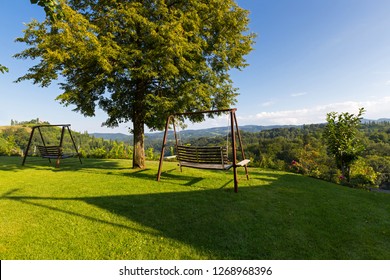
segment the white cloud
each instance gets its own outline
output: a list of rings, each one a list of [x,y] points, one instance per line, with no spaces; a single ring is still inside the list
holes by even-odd
[[[289,96],[293,97],[298,97],[302,96],[307,95],[307,92],[297,92],[299,93],[294,93]]]
[[[359,101],[351,101],[327,104],[314,106],[310,108],[304,108],[291,110],[275,111],[266,111],[260,112],[254,115],[240,116],[240,125],[246,124],[269,125],[293,125],[306,124],[321,123],[326,121],[326,114],[330,112],[349,112],[354,114],[358,113],[359,108],[364,107],[366,111],[364,118],[372,119],[376,119],[384,117],[390,117],[389,106],[390,108],[390,96],[386,96],[375,100],[357,102]]]
[[[249,125],[294,125],[309,124],[322,123],[326,122],[326,114],[333,111],[336,112],[349,112],[354,114],[358,113],[358,109],[363,107],[367,110],[363,117],[369,119],[390,118],[390,112],[388,108],[390,107],[390,96],[359,102],[357,101],[351,101],[318,105],[308,108],[301,108],[289,110],[275,111],[264,111],[253,114],[247,113],[241,110],[237,110],[238,126]],[[223,115],[212,119],[206,118],[205,122],[197,123],[188,123],[188,127],[185,129],[200,129],[216,127],[229,127],[230,123],[229,116]]]
[[[274,104],[276,102],[271,101],[268,101],[263,103],[260,105],[263,107],[268,107]]]

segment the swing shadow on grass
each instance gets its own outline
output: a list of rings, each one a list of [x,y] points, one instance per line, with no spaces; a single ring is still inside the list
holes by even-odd
[[[53,168],[53,170],[75,170],[83,168],[83,164],[80,164],[79,159],[76,157],[69,158],[61,160],[60,164],[60,168],[55,168],[56,160],[51,158],[51,162],[47,159],[36,156],[29,156],[26,160],[25,165],[22,165],[23,158],[15,156],[0,156],[0,170],[9,171],[13,171],[17,172],[26,169],[31,169],[42,170],[50,168]],[[112,167],[115,167],[115,162],[112,162]],[[97,162],[99,160],[94,160]]]
[[[11,200],[25,205],[50,211],[55,215],[71,216],[79,220],[93,222],[96,226],[105,225],[120,231],[131,239],[135,232],[177,241],[188,245],[203,253],[203,258],[214,259],[390,259],[390,243],[386,234],[389,223],[385,214],[390,212],[389,199],[383,196],[374,201],[367,193],[353,193],[348,189],[335,187],[320,181],[291,174],[280,174],[261,172],[252,172],[253,185],[240,188],[237,194],[230,190],[226,191],[218,188],[199,190],[136,194],[97,196],[56,197],[24,196],[17,196],[18,189],[11,190],[3,194],[0,199]],[[73,211],[72,204],[81,202],[97,208],[104,212],[109,212],[130,222],[120,223],[95,216]],[[130,175],[135,178],[148,180],[152,178],[143,172],[137,172]],[[151,243],[149,258],[160,257]],[[141,230],[131,226],[133,222],[143,225]],[[187,179],[184,175],[181,179],[185,187]],[[373,213],[366,215],[369,208]],[[48,224],[47,231],[52,230]],[[380,211],[379,206],[385,208]],[[68,226],[65,221],[64,227]]]

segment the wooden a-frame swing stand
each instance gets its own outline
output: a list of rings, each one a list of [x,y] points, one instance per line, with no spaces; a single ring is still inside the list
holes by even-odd
[[[157,181],[160,181],[164,156],[165,148],[166,147],[169,125],[172,121],[176,145],[177,158],[180,168],[184,166],[195,168],[221,170],[227,170],[233,167],[234,185],[234,191],[238,193],[237,167],[241,166],[245,168],[247,180],[249,177],[247,165],[251,160],[245,159],[245,155],[235,113],[237,109],[233,107],[233,109],[202,111],[183,113],[179,113],[171,115],[167,118],[160,157],[157,177]],[[230,130],[232,150],[232,162],[228,162],[227,148],[223,147],[196,147],[179,145],[174,119],[175,116],[185,116],[199,114],[211,114],[222,113],[224,112],[230,114]],[[237,146],[236,135],[238,139],[243,161],[237,162]]]
[[[42,158],[47,158],[51,164],[51,159],[56,160],[56,167],[59,168],[60,160],[63,159],[73,157],[73,155],[64,154],[62,150],[65,131],[67,129],[68,132],[77,156],[81,165],[82,163],[81,158],[76,145],[70,129],[71,124],[64,124],[52,125],[41,125],[33,126],[25,153],[23,158],[22,165],[24,165],[29,151],[35,130],[38,130],[43,145],[37,146],[40,154]],[[41,129],[43,127],[62,127],[61,132],[60,142],[58,146],[49,145],[51,146],[46,145]]]

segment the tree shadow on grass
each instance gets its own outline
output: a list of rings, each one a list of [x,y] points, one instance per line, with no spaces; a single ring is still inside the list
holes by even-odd
[[[341,205],[336,201],[332,205],[331,193],[319,192],[328,199],[319,198],[318,188],[314,186],[307,190],[308,186],[300,186],[299,181],[303,178],[295,175],[269,172],[251,172],[251,186],[242,186],[236,194],[233,189],[221,190],[218,185],[213,189],[193,190],[185,189],[181,191],[157,193],[116,195],[87,197],[81,196],[66,198],[57,197],[17,196],[17,190],[12,190],[2,195],[0,199],[8,199],[36,207],[40,207],[53,211],[53,215],[60,213],[119,228],[126,231],[131,236],[134,231],[175,240],[195,248],[207,258],[214,259],[329,259],[346,258],[352,249],[360,258],[373,258],[379,247],[370,249],[371,255],[365,255],[358,240],[365,234],[360,231],[352,231],[348,224],[334,222],[334,216],[338,215],[338,220],[343,221],[342,213],[347,205]],[[56,201],[83,202],[144,226],[141,230],[133,228],[126,223],[122,224],[76,212],[62,203],[56,204]],[[152,179],[149,171],[141,171],[130,175],[139,178]],[[364,224],[366,218],[357,214],[354,218],[356,223]],[[347,211],[352,212],[357,209],[352,206],[359,203],[356,199]],[[184,175],[182,182],[192,183]],[[309,180],[310,184],[316,184],[316,180]],[[349,252],[339,255],[339,251]],[[378,228],[383,228],[387,225],[379,225]],[[339,243],[340,239],[345,242]]]
[[[219,259],[255,258],[239,252],[248,241],[242,242],[238,228],[234,228],[231,222],[227,223],[223,213],[227,210],[224,205],[214,203],[205,209],[203,203],[195,203],[193,200],[197,195],[188,198],[177,193],[168,195],[138,196],[119,196],[76,198],[65,198],[19,197],[8,197],[6,198],[35,207],[39,207],[59,213],[78,217],[93,222],[100,223],[127,230],[130,232],[135,231],[145,234],[156,235],[156,230],[160,233],[159,236],[162,236],[183,242],[195,247],[201,251],[209,252],[210,256],[215,256]],[[78,213],[73,211],[54,206],[50,206],[39,202],[46,201],[56,201],[54,200],[82,201],[100,208],[111,212],[143,225],[145,230],[136,229],[126,225],[113,222]],[[241,241],[237,242],[230,238],[223,238],[227,235],[235,234]],[[164,206],[160,205],[163,201],[169,205]]]
[[[257,244],[261,235],[258,234],[262,227],[259,222],[249,212],[254,211],[245,207],[245,198],[256,193],[256,189],[247,188],[236,195],[233,190],[225,191],[218,189],[194,191],[174,192],[134,195],[116,195],[112,196],[78,197],[64,198],[58,197],[16,196],[17,190],[10,191],[2,195],[0,199],[8,199],[35,207],[39,207],[53,211],[54,216],[56,212],[63,214],[70,215],[98,223],[106,224],[123,229],[128,230],[129,234],[134,230],[139,231],[126,224],[119,224],[111,221],[82,214],[65,207],[62,203],[56,204],[56,201],[80,201],[125,218],[129,220],[143,225],[144,229],[141,233],[156,235],[175,240],[189,245],[204,253],[207,258],[226,259],[249,259],[264,258],[268,255],[262,248],[262,244]]]
[[[20,171],[22,167],[21,165],[22,159],[21,157],[20,157],[1,156],[0,157],[0,171]]]
[[[29,205],[47,209],[55,212],[69,215],[78,217],[87,220],[104,224],[110,225],[112,226],[129,230],[134,230],[143,233],[149,234],[151,232],[135,229],[126,225],[120,224],[90,216],[82,214],[72,211],[53,206],[46,205],[39,202],[48,201],[85,201],[81,198],[76,198],[78,197],[70,198],[50,197],[28,196],[13,196],[12,194],[20,190],[21,189],[14,189],[2,194],[0,197],[0,199],[7,199],[12,200]]]
[[[230,184],[231,180],[212,189],[206,189],[196,190],[183,188],[183,191],[157,193],[117,195],[86,197],[82,196],[66,198],[57,197],[17,196],[17,190],[12,190],[2,195],[0,199],[7,199],[35,207],[39,207],[58,213],[74,216],[86,220],[111,226],[127,231],[130,236],[135,231],[145,234],[176,240],[181,243],[187,244],[202,253],[205,258],[214,259],[270,259],[281,258],[296,259],[307,258],[307,252],[299,241],[292,240],[290,236],[294,217],[287,215],[283,208],[279,209],[277,203],[279,198],[272,192],[273,183],[283,178],[276,174],[260,173],[251,176],[269,176],[270,184],[239,188],[239,192],[235,194],[232,188],[221,189]],[[121,224],[106,219],[79,213],[55,201],[83,202],[142,225],[142,229],[135,229],[127,223]],[[183,186],[190,186],[203,178],[192,178],[188,176],[180,176],[176,174],[166,175],[165,180],[170,176],[174,177],[176,185],[177,180],[181,180]],[[139,178],[152,179],[147,171],[132,172],[131,176]]]

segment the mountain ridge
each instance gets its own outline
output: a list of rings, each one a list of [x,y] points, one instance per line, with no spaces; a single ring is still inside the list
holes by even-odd
[[[201,129],[188,129],[180,131],[180,136],[191,138],[189,137],[222,136],[228,134],[229,127],[223,126],[225,127],[217,127]],[[326,123],[319,123],[315,124],[289,125],[243,125],[238,127],[241,131],[254,133],[263,131],[264,130],[269,130],[279,128],[285,128],[302,127],[306,125],[320,125]],[[90,133],[88,134],[97,138],[102,138],[106,140],[127,141],[131,141],[133,136],[131,134],[117,133]],[[162,139],[164,132],[155,132],[151,133],[145,133],[145,137],[149,139],[154,139],[158,138]],[[366,124],[372,122],[390,122],[390,118],[381,118],[376,120],[368,119],[362,119],[361,123]],[[169,133],[173,133],[171,130]]]
[[[219,136],[226,135],[230,129],[226,127],[219,127],[200,129],[191,129],[183,130],[179,132],[181,136],[188,137],[194,137],[215,136]],[[241,131],[250,132],[254,133],[255,132],[259,132],[264,130],[268,130],[278,128],[282,128],[299,127],[302,125],[271,125],[267,126],[253,125],[244,125],[239,127]],[[132,139],[132,135],[128,134],[120,133],[89,133],[89,135],[107,140],[127,141]],[[161,138],[163,137],[164,132],[154,132],[152,133],[145,133],[145,137],[150,139]],[[173,133],[171,130],[169,133]]]

